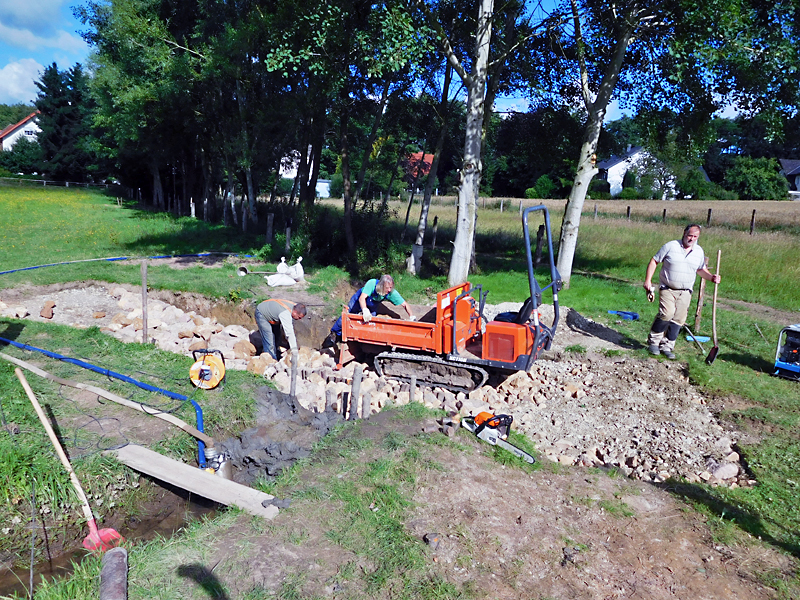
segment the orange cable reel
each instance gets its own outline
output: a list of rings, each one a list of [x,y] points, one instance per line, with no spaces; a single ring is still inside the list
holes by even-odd
[[[218,386],[224,379],[226,370],[222,353],[218,350],[200,350],[198,351],[193,351],[193,357],[197,361],[191,366],[189,375],[192,382],[196,387],[203,389],[212,389]],[[197,358],[197,354],[203,354],[202,358]]]

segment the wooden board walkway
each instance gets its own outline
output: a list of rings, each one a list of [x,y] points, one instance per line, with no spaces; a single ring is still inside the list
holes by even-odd
[[[121,448],[107,452],[124,464],[138,471],[186,490],[192,493],[222,504],[235,506],[251,514],[271,519],[278,515],[278,508],[274,506],[263,507],[262,502],[273,498],[273,496],[223,478],[208,472],[174,460],[138,445],[129,444]]]

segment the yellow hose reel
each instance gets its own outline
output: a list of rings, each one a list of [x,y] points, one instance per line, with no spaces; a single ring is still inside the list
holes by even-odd
[[[190,379],[195,386],[202,389],[213,389],[225,378],[225,369],[224,358],[220,350],[198,350],[191,353],[196,362],[190,367]],[[202,354],[202,358],[198,359],[198,354]]]

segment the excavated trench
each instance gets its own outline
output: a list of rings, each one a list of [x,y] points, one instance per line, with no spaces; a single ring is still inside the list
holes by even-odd
[[[260,476],[273,477],[310,453],[312,445],[343,419],[336,412],[314,413],[293,402],[291,397],[267,386],[256,389],[254,400],[257,406],[255,426],[220,443],[221,447],[231,455],[235,481],[248,485]],[[151,499],[131,510],[121,510],[104,516],[103,526],[114,528],[129,541],[144,542],[160,536],[169,537],[193,520],[214,515],[219,505],[181,489],[142,475],[139,483],[151,489]],[[74,523],[68,527],[37,518],[35,528],[36,562],[33,567],[34,591],[42,580],[69,576],[87,555],[81,544],[86,531],[76,528]],[[197,294],[151,291],[150,297],[169,303],[186,312],[193,311],[200,316],[212,318],[224,326],[239,325],[253,331],[257,330],[252,302],[211,301]],[[30,576],[28,537],[13,555],[0,556],[5,566],[0,573],[0,596],[27,596]],[[306,318],[294,325],[299,345],[318,347],[329,331],[331,320],[322,313],[321,307],[311,306]],[[79,293],[98,282],[76,282],[39,289],[42,298],[64,291]],[[31,314],[36,316],[41,298],[31,301]],[[9,291],[5,290],[3,296],[9,298]]]

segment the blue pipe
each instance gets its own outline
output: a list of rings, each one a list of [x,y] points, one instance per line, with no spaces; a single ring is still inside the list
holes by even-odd
[[[132,384],[144,390],[160,393],[172,399],[191,402],[195,409],[196,414],[197,428],[200,432],[204,432],[203,415],[201,407],[193,400],[183,395],[172,392],[138,381],[128,376],[117,373],[104,368],[98,367],[77,359],[71,358],[55,353],[0,337],[0,342],[10,344],[21,349],[39,352],[47,356],[82,367],[109,377],[115,378]],[[206,468],[205,445],[201,440],[197,440],[198,448],[198,461],[201,468]]]
[[[96,261],[111,261],[134,260],[141,259],[141,257],[134,257],[122,256],[120,257],[100,258],[69,261],[39,265],[4,271],[0,271],[0,275],[8,274],[16,272],[31,270],[47,267]],[[220,254],[237,256],[241,256],[247,258],[252,258],[252,255],[240,255],[235,253],[215,252],[209,252],[205,253],[170,255],[161,255],[145,257],[143,258],[152,259],[174,258],[189,257],[198,257],[209,256],[215,254]]]

